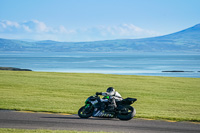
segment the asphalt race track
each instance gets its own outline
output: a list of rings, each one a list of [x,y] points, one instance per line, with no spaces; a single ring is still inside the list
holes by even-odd
[[[191,123],[187,122],[174,122],[160,121],[137,119],[133,119],[129,121],[121,121],[117,119],[93,118],[85,119],[81,119],[76,115],[60,115],[56,114],[38,113],[29,113],[13,111],[4,110],[0,110],[0,128],[7,128],[30,129],[41,129],[64,130],[69,130],[92,131],[96,131],[119,132],[142,133],[200,133],[200,124]]]

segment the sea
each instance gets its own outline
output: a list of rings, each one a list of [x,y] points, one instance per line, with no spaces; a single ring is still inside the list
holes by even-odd
[[[193,53],[187,54],[177,53],[147,53],[143,52],[139,53],[77,53],[69,52],[71,53],[49,52],[27,52],[29,53],[23,52],[0,52],[0,67],[13,67],[26,69],[30,69],[34,71],[49,72],[56,72],[79,73],[97,73],[108,74],[131,75],[158,76],[177,77],[185,77],[200,78],[200,53],[192,54]],[[185,71],[183,72],[162,72],[164,71]]]

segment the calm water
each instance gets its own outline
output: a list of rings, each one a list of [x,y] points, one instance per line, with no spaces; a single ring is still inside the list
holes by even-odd
[[[4,53],[0,52],[0,66],[7,67],[13,67],[31,69],[34,71],[62,72],[70,72],[93,73],[115,74],[132,75],[146,75],[159,76],[180,77],[193,77],[200,78],[200,62],[200,54],[181,55],[179,54],[169,54],[141,53],[137,54],[129,53],[120,54],[114,53]],[[161,71],[174,70],[192,71],[194,72],[174,73],[165,73]]]

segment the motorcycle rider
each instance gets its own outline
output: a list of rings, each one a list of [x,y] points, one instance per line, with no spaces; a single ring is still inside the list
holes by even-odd
[[[105,97],[101,99],[101,102],[104,103],[108,103],[108,107],[109,105],[110,103],[110,108],[114,109],[112,107],[116,108],[117,107],[116,102],[119,101],[123,100],[122,96],[116,91],[115,90],[113,87],[108,87],[110,88],[107,88],[106,92],[96,92],[96,95],[101,95]],[[104,104],[101,105],[104,106]]]

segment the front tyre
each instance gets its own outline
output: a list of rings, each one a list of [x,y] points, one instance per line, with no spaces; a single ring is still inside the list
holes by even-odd
[[[120,120],[128,120],[132,119],[135,115],[136,114],[136,110],[131,106],[127,105],[129,106],[125,106],[122,110],[120,110],[117,116]]]
[[[88,118],[92,116],[93,112],[93,110],[87,107],[86,109],[86,106],[84,106],[80,108],[78,112],[78,116],[81,118]]]

